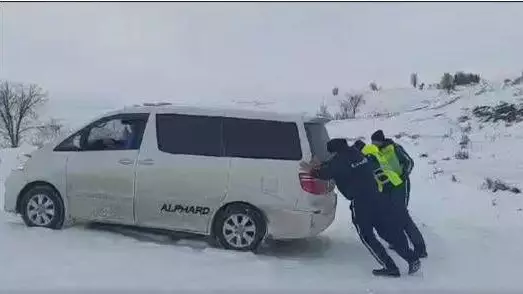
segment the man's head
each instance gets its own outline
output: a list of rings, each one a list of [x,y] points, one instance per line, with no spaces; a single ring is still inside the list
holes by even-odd
[[[347,147],[349,147],[346,140],[342,138],[334,138],[336,139],[332,139],[327,142],[327,151],[330,153],[338,153],[349,148]]]
[[[383,131],[382,130],[378,130],[372,134],[371,138],[372,144],[376,145],[376,146],[380,147],[384,145],[386,139]]]

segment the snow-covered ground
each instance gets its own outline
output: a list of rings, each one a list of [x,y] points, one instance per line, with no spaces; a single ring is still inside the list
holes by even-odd
[[[450,97],[435,90],[419,91],[411,89],[384,90],[378,93],[367,93],[361,119],[332,122],[328,126],[331,137],[368,138],[375,129],[381,128],[391,136],[404,132],[398,140],[417,162],[412,177],[413,184],[410,210],[426,238],[430,258],[422,261],[422,273],[397,279],[375,278],[370,272],[377,264],[361,243],[351,223],[348,202],[340,198],[336,220],[329,229],[316,238],[271,246],[261,254],[231,252],[212,248],[198,237],[175,239],[165,235],[140,233],[129,229],[75,226],[61,231],[26,228],[18,217],[0,213],[0,289],[113,289],[152,290],[205,289],[272,293],[287,290],[331,291],[357,293],[416,292],[432,290],[436,293],[478,290],[500,292],[507,290],[523,291],[521,278],[523,259],[523,195],[506,192],[493,193],[480,188],[486,177],[500,178],[521,188],[523,176],[523,125],[481,124],[468,112],[476,105],[491,105],[503,100],[510,102],[523,98],[513,94],[519,90],[494,85],[492,90],[477,94],[481,87],[463,89]],[[305,95],[302,102],[298,97],[275,99],[238,100],[227,102],[242,107],[315,112],[324,97]],[[470,116],[470,160],[454,160],[466,122],[459,124],[457,118],[465,114]],[[26,146],[21,150],[0,150],[0,181],[4,180],[11,168],[16,166],[17,154],[31,148]],[[63,113],[53,109],[52,116],[62,115],[67,121],[99,114],[98,110],[115,107],[101,104],[83,107],[81,115],[75,115],[61,103]],[[398,113],[390,118],[368,118],[365,113]],[[334,110],[336,103],[331,97],[325,102]],[[404,272],[406,265],[397,256],[393,255]],[[420,157],[424,152],[429,157]],[[0,185],[0,196],[4,186]]]

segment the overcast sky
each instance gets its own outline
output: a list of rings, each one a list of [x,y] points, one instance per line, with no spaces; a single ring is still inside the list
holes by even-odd
[[[422,80],[436,81],[444,71],[471,70],[493,78],[523,71],[523,3],[7,3],[2,5],[2,37],[0,78],[40,84],[61,100],[77,98],[163,100],[192,97],[254,97],[268,94],[285,96],[290,93],[328,93],[335,84],[343,88],[363,88],[373,81],[385,87],[408,86],[410,72],[418,72]]]

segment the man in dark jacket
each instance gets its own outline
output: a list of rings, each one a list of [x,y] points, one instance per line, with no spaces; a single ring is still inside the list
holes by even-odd
[[[404,205],[407,209],[410,197],[410,174],[414,166],[414,162],[402,146],[396,143],[391,138],[386,138],[382,130],[378,130],[372,134],[371,139],[373,144],[379,147],[381,153],[388,163],[391,168],[401,176],[404,183],[400,186],[395,188],[393,194],[398,196],[392,198],[395,200],[403,202],[397,205]],[[423,258],[427,257],[426,245],[423,236],[409,214],[405,228],[405,232],[414,247],[414,250],[419,257]]]
[[[400,271],[374,233],[374,228],[383,230],[384,239],[395,246],[397,253],[409,263],[409,274],[417,272],[420,267],[420,262],[416,255],[408,246],[408,241],[401,228],[393,218],[395,214],[390,211],[391,207],[390,198],[378,191],[378,186],[374,174],[375,170],[380,168],[378,162],[364,156],[356,149],[348,146],[345,139],[332,139],[327,144],[327,150],[335,155],[330,160],[318,166],[314,166],[309,163],[302,162],[301,167],[317,178],[327,180],[333,179],[344,197],[351,201],[352,220],[363,243],[384,269],[373,270],[373,274],[379,276],[385,276],[400,277]]]

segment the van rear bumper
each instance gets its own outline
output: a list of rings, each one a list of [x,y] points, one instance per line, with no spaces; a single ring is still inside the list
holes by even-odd
[[[283,210],[265,211],[268,219],[268,232],[269,238],[276,240],[294,239],[298,239],[316,236],[328,228],[334,220],[335,216],[335,208],[331,212],[326,213],[307,211]]]

